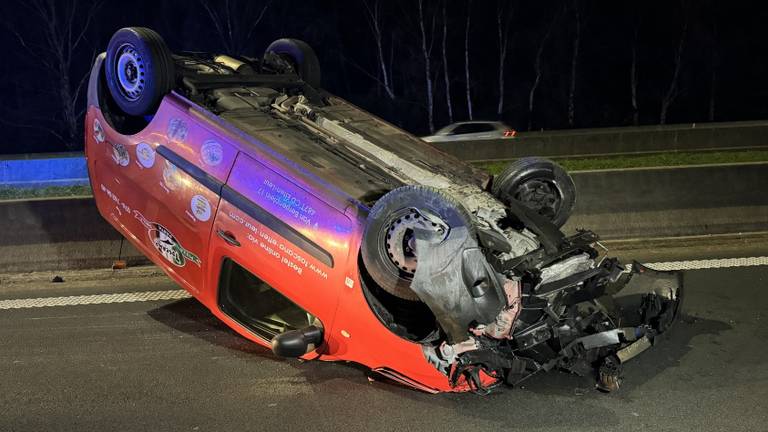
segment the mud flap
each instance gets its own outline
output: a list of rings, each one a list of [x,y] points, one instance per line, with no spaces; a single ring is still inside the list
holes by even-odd
[[[451,231],[445,239],[431,231],[415,228],[416,248],[419,252],[419,262],[410,287],[432,311],[447,336],[448,344],[454,344],[467,339],[470,323],[492,323],[506,304],[501,279],[493,270],[486,260],[475,239],[462,227]]]

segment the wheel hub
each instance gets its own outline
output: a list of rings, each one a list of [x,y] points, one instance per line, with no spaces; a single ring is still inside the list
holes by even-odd
[[[426,217],[416,209],[410,208],[396,218],[390,225],[386,233],[386,249],[387,255],[390,261],[399,271],[408,277],[413,277],[418,263],[418,255],[416,245],[415,230],[417,227],[421,229],[431,229],[438,233],[446,233],[446,228],[436,221]]]
[[[515,198],[531,209],[536,211],[543,216],[553,219],[557,213],[561,205],[561,198],[555,185],[550,182],[534,179],[526,182],[520,186]]]
[[[145,87],[145,64],[142,57],[134,47],[129,44],[125,44],[117,50],[116,74],[118,79],[118,86],[121,92],[128,100],[133,101],[137,100],[141,95]]]

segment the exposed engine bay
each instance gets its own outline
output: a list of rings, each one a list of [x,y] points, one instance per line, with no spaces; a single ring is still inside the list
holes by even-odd
[[[185,96],[244,129],[266,141],[275,130],[281,131],[281,145],[307,145],[285,139],[287,133],[311,137],[312,149],[303,148],[307,168],[338,184],[369,208],[368,223],[362,242],[359,262],[370,307],[388,328],[402,337],[421,344],[425,358],[454,384],[463,379],[481,394],[504,382],[515,386],[538,372],[559,369],[582,375],[595,375],[599,388],[608,391],[619,388],[621,365],[652,345],[657,336],[668,329],[679,312],[683,284],[681,274],[655,271],[636,263],[627,266],[598,254],[598,235],[584,229],[567,236],[559,230],[572,210],[575,194],[572,179],[553,162],[536,158],[519,161],[495,179],[453,160],[376,119],[298,79],[295,65],[278,55],[248,60],[221,56],[187,55],[175,59],[183,66]],[[232,76],[231,82],[221,79],[222,75]]]

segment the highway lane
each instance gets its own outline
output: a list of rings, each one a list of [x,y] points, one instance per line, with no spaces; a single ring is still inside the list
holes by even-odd
[[[407,430],[526,430],[571,431],[641,430],[768,431],[768,266],[688,271],[683,319],[663,342],[626,366],[624,387],[615,394],[595,392],[592,380],[557,372],[536,376],[517,389],[507,388],[488,397],[465,394],[428,395],[383,381],[369,382],[366,370],[353,365],[276,359],[269,351],[248,342],[228,330],[193,299],[4,310],[0,310],[0,431],[78,430],[121,431],[361,430],[380,431]],[[25,284],[0,280],[1,299],[151,290],[178,289],[162,276],[142,274],[137,277],[65,277],[65,284],[49,284],[45,278],[29,278]]]

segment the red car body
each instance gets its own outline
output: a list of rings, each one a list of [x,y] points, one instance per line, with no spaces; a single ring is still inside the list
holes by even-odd
[[[383,325],[373,313],[361,289],[358,252],[368,209],[353,201],[344,192],[307,172],[266,144],[246,134],[175,92],[166,96],[149,124],[135,135],[123,135],[112,128],[99,107],[99,75],[95,72],[90,82],[86,126],[86,158],[98,210],[121,234],[215,315],[242,336],[269,349],[271,343],[222,311],[217,299],[224,259],[232,259],[320,320],[325,330],[323,345],[303,358],[331,361],[339,360],[357,362],[400,382],[428,392],[467,390],[467,385],[450,386],[448,378],[427,362],[420,344],[399,337]],[[236,205],[245,200],[265,211],[255,217]],[[227,233],[243,245],[236,248],[216,233]],[[162,243],[161,236],[174,238]],[[338,99],[351,111],[355,108]]]
[[[613,258],[598,257],[596,234],[583,229],[568,237],[560,230],[574,206],[575,183],[559,165],[541,158],[519,158],[495,178],[437,150],[425,142],[322,90],[317,56],[305,42],[281,38],[270,45],[261,59],[195,53],[173,56],[157,33],[139,27],[116,31],[106,52],[93,65],[88,94],[86,157],[98,211],[152,261],[236,332],[284,357],[357,362],[396,381],[429,392],[472,390],[483,394],[504,381],[514,386],[536,373],[557,368],[584,375],[597,373],[601,389],[618,389],[621,365],[652,345],[655,336],[667,330],[678,314],[682,290],[682,275],[650,270],[636,263],[626,268]]]

